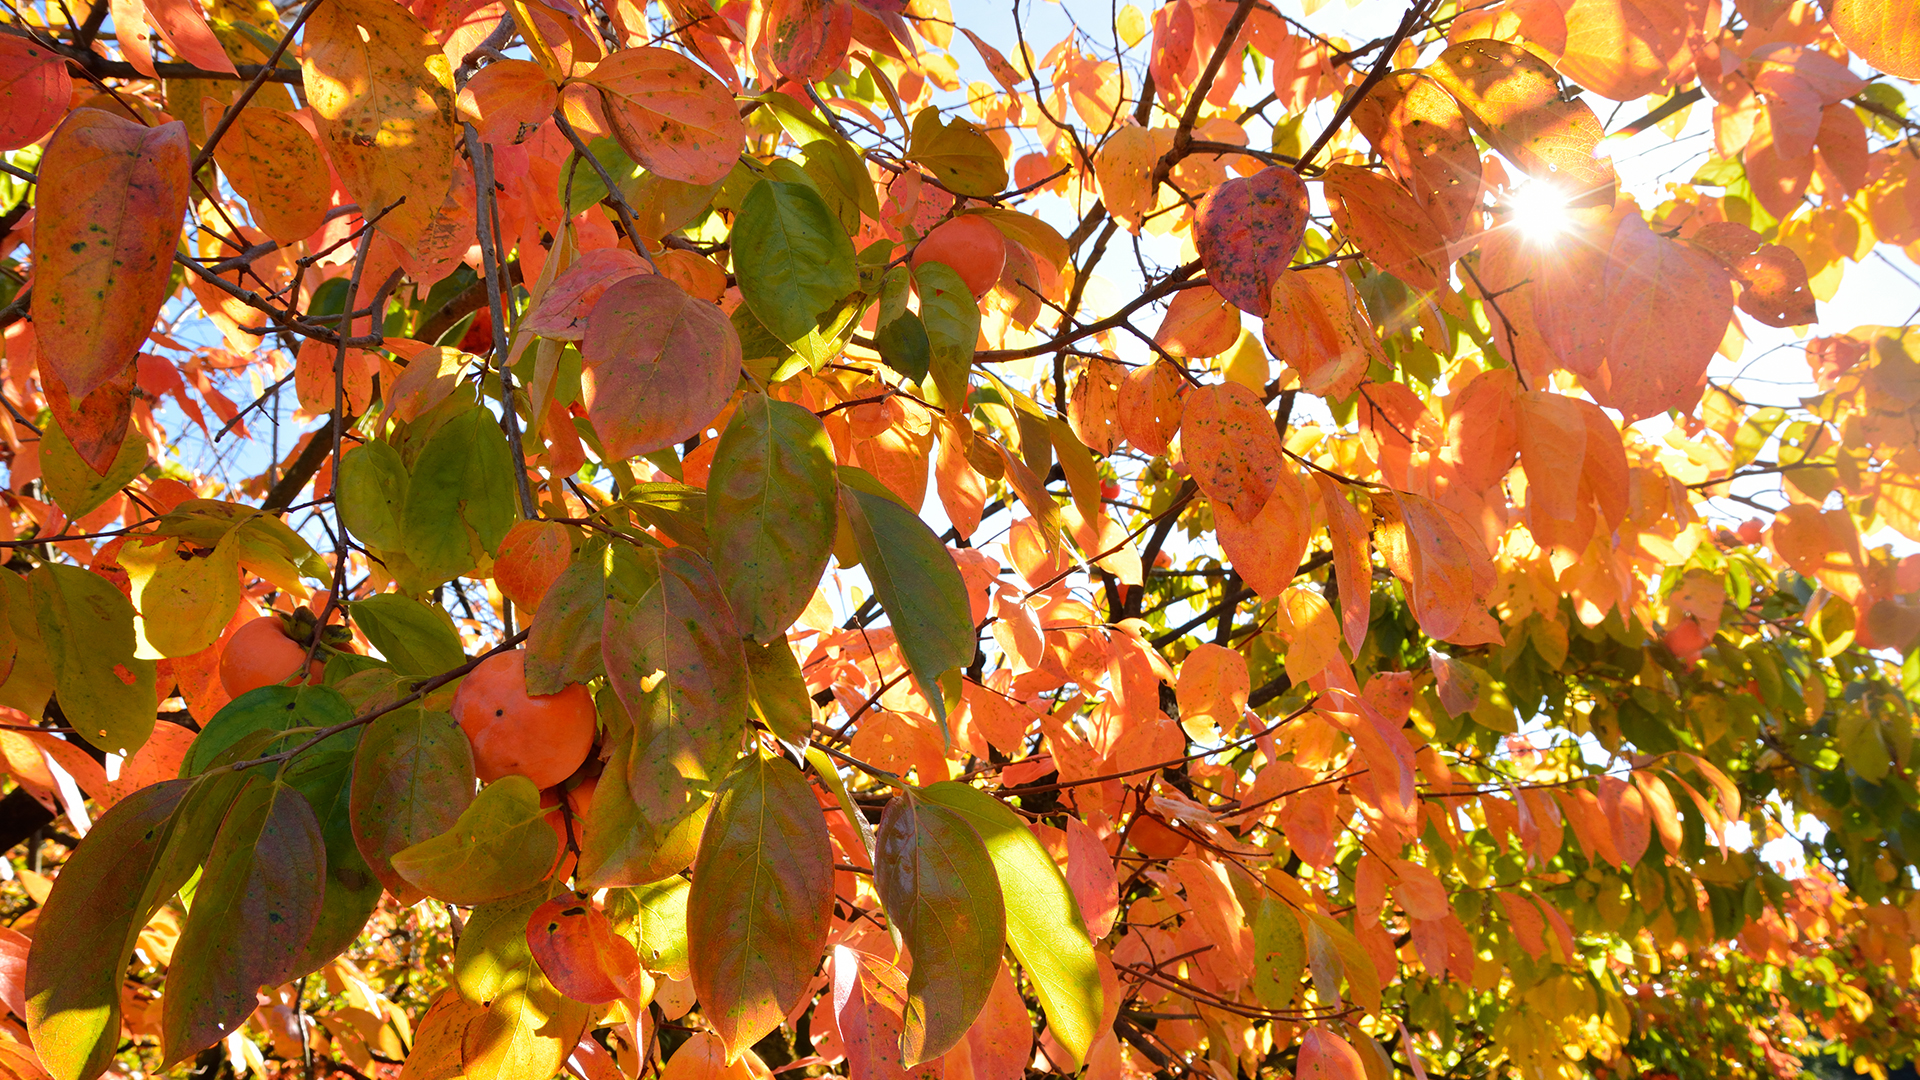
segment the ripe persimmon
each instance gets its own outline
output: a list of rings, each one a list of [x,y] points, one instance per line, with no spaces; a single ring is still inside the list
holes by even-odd
[[[910,262],[916,269],[926,262],[940,262],[953,269],[976,298],[985,294],[1000,277],[1005,261],[1005,240],[1000,231],[984,217],[977,215],[963,215],[937,226],[915,248]]]
[[[263,616],[246,623],[233,632],[221,654],[218,671],[222,685],[229,695],[236,698],[257,688],[284,683],[298,672],[308,653],[308,647],[289,636],[285,622],[279,616]],[[309,666],[306,682],[318,683],[324,672],[325,662],[316,658]]]
[[[472,745],[477,775],[485,783],[512,774],[525,776],[542,788],[551,788],[573,774],[590,752],[597,725],[593,699],[585,686],[572,683],[553,695],[531,695],[526,691],[523,650],[512,650],[489,657],[466,676],[454,696],[452,711]]]

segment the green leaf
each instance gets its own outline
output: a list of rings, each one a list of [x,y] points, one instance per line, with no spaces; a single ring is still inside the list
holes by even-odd
[[[158,906],[191,875],[193,866],[177,867],[173,874],[163,873],[180,806],[196,782],[178,779],[136,790],[97,820],[85,840],[66,861],[36,922],[24,978],[28,1025],[34,1047],[54,1080],[90,1080],[106,1069],[118,1048],[121,1028],[120,989],[136,936]]]
[[[688,954],[692,981],[708,1021],[734,1056],[775,1028],[804,997],[825,948],[833,903],[832,849],[819,806],[802,774],[788,761],[755,754],[741,761],[719,790],[695,861],[687,909]]]
[[[395,593],[383,593],[350,604],[350,613],[369,641],[399,673],[418,678],[431,677],[458,667],[467,660],[457,631],[449,614],[442,608]]]
[[[126,437],[104,477],[83,461],[56,421],[42,424],[40,453],[43,483],[47,494],[70,519],[78,519],[92,512],[134,479],[149,463],[147,438],[137,426],[129,425]]]
[[[1101,1029],[1102,989],[1094,949],[1078,904],[1057,863],[1018,815],[993,796],[963,783],[945,780],[918,790],[917,797],[955,812],[979,835],[996,870],[1004,905],[1007,943],[1026,970],[1056,1038],[1072,1056],[1071,1067],[1078,1068]]]
[[[929,168],[947,189],[963,195],[986,196],[998,194],[1006,187],[1008,176],[1005,162],[997,146],[977,126],[957,117],[943,123],[939,108],[928,106],[914,117],[907,158]]]
[[[238,565],[239,539],[232,531],[219,539],[207,557],[179,558],[174,540],[166,538],[151,546],[135,543],[122,547],[120,564],[128,570],[136,607],[140,613],[140,629],[151,649],[164,657],[188,656],[213,646],[232,618],[241,598]]]
[[[1306,944],[1298,919],[1291,906],[1269,893],[1263,892],[1255,909],[1252,924],[1255,952],[1255,965],[1251,985],[1261,1008],[1276,1011],[1291,1009],[1306,962]]]
[[[942,263],[928,261],[915,270],[914,275],[921,302],[919,316],[929,343],[929,367],[937,388],[946,403],[965,401],[975,347],[980,330],[980,314],[978,304],[956,271]]]
[[[964,816],[909,791],[889,802],[877,832],[874,882],[891,924],[898,930],[913,960],[900,1042],[903,1068],[910,1068],[943,1055],[962,1039],[987,1001],[998,972],[1007,926],[998,873],[983,841]]]
[[[1368,1013],[1377,1016],[1381,1013],[1381,989],[1377,972],[1369,956],[1351,932],[1331,917],[1310,910],[1303,913],[1312,921],[1312,928],[1330,942],[1337,954],[1340,966],[1344,970],[1349,996]]]
[[[0,705],[20,710],[30,716],[41,716],[54,688],[54,675],[50,657],[36,613],[33,591],[25,576],[8,571],[0,573],[0,610],[4,613],[5,626],[0,628],[0,635],[11,639],[11,669],[0,682]]]
[[[806,750],[806,758],[813,767],[817,777],[835,797],[841,810],[848,820],[854,824],[862,841],[868,864],[872,866],[875,856],[875,840],[872,826],[854,802],[842,778],[829,757],[816,745],[809,745]]]
[[[215,758],[250,734],[283,732],[295,728],[327,728],[353,719],[354,712],[344,696],[331,687],[303,685],[293,687],[265,686],[237,697],[212,717],[191,744],[182,765],[181,776],[196,776],[215,766]],[[351,751],[355,745],[356,732],[343,730],[310,752]],[[283,750],[306,740],[306,734],[289,739]]]
[[[802,146],[805,173],[835,213],[844,230],[851,235],[859,231],[863,215],[879,219],[879,203],[866,165],[850,145],[836,138],[815,139]]]
[[[469,1024],[462,1040],[463,1077],[493,1080],[521,1080],[558,1074],[592,1016],[592,1007],[566,998],[548,980],[533,957],[527,938],[527,921],[554,890],[546,886],[476,908],[467,921],[456,950],[453,972],[454,986],[462,998],[482,1009]]]
[[[693,861],[713,801],[693,788],[664,754],[647,754],[636,762],[634,740],[630,732],[624,741],[607,738],[614,749],[596,788],[584,824],[577,881],[584,887],[624,886],[656,881],[686,868]],[[616,698],[611,708],[620,709]]]
[[[601,629],[606,607],[605,547],[590,545],[552,581],[531,621],[524,665],[528,693],[537,694],[554,693],[573,683],[585,683],[600,674]]]
[[[687,878],[675,875],[653,883],[621,891],[634,906],[630,935],[645,968],[681,981],[689,979],[687,914],[691,885]],[[610,911],[616,905],[610,900]]]
[[[708,479],[706,507],[707,527],[715,569],[742,632],[762,644],[780,639],[809,602],[825,570],[834,537],[836,485],[833,449],[821,421],[804,407],[754,393],[743,398],[720,438]]]
[[[802,184],[762,179],[745,196],[731,234],[733,262],[742,297],[762,324],[784,342],[802,339],[828,311],[857,287],[853,248],[847,233],[819,195]]]
[[[666,764],[681,777],[697,781],[717,779],[738,753],[749,707],[748,678],[740,636],[714,570],[700,555],[678,548],[641,550],[635,558],[655,579],[636,600],[608,599],[601,651],[610,684],[633,721],[633,763],[642,774]],[[645,784],[633,786],[642,809],[663,821],[679,808],[672,799],[649,806]]]
[[[156,664],[135,657],[134,608],[110,581],[87,570],[61,564],[44,564],[30,574],[35,618],[43,634],[54,675],[55,693],[70,724],[89,742],[101,750],[126,756],[143,745],[152,733],[158,702],[155,685]]]
[[[320,914],[322,897],[317,885],[327,870],[324,842],[310,806],[294,788],[266,777],[251,777],[238,794],[220,825],[170,964],[161,1016],[164,1069],[211,1045],[245,1022],[256,1008],[258,987],[277,986],[292,977]]]
[[[425,444],[412,472],[401,525],[404,552],[427,581],[437,583],[468,572],[478,563],[482,552],[493,553],[515,519],[512,464],[503,433],[489,411],[476,405],[448,420]]]
[[[448,831],[395,853],[391,860],[395,872],[430,896],[466,907],[507,897],[531,887],[546,878],[558,854],[558,841],[541,808],[539,790],[525,776],[509,775],[484,788]]]
[[[840,499],[860,550],[862,560],[914,678],[944,728],[947,712],[938,680],[945,672],[971,664],[976,650],[975,634],[963,578],[945,546],[918,516],[890,500],[843,486]]]
[[[475,772],[470,742],[449,714],[407,707],[377,718],[365,729],[355,755],[349,810],[356,846],[373,873],[400,902],[410,904],[424,896],[392,868],[393,854],[451,830],[474,798]]]
[[[805,744],[810,734],[812,725],[812,703],[797,659],[783,638],[764,645],[749,643],[745,651],[750,680],[751,704],[754,716],[779,738],[793,745]]]
[[[357,751],[317,748],[301,755],[289,767],[284,778],[306,801],[318,823],[325,850],[325,880],[319,916],[289,978],[298,978],[317,970],[350,947],[359,936],[380,900],[382,884],[358,849],[352,827],[351,794]],[[346,734],[364,738],[364,728]]]
[[[923,382],[931,370],[932,350],[931,339],[919,315],[911,312],[904,312],[879,326],[874,336],[875,349],[886,364],[915,383]]]
[[[352,534],[373,549],[397,553],[403,546],[401,521],[408,494],[409,479],[399,451],[384,441],[367,441],[342,454],[337,500],[341,519]]]

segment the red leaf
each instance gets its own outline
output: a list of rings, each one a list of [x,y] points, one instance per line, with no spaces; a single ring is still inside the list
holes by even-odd
[[[592,308],[581,350],[584,363],[582,383],[587,410],[610,458],[632,457],[679,443],[698,432],[723,408],[738,382],[742,355],[739,339],[729,319],[717,306],[692,298],[670,281],[655,274],[624,279],[609,287]]]
[[[178,58],[199,68],[233,74],[236,69],[210,27],[198,0],[146,0],[146,7],[151,22],[166,42],[170,51]]]
[[[574,894],[547,901],[532,912],[526,923],[527,940],[534,959],[553,986],[572,999],[590,1004],[599,1004],[642,995],[640,961],[633,944],[616,932],[610,922],[585,894]]]
[[[1194,243],[1213,287],[1230,302],[1255,316],[1266,316],[1272,283],[1289,264],[1304,235],[1309,208],[1308,192],[1296,173],[1283,166],[1271,166],[1250,177],[1228,179],[1211,190],[1200,203],[1194,226]]]
[[[150,129],[111,113],[85,108],[74,111],[54,134],[40,166],[34,245],[35,280],[33,311],[43,372],[52,369],[70,397],[81,400],[123,374],[130,379],[134,360],[170,290],[170,271],[187,199],[189,150],[186,129],[179,121]]]
[[[24,37],[0,34],[0,150],[11,150],[36,142],[59,122],[70,104],[72,85],[64,59]]]
[[[1308,1031],[1301,1044],[1295,1074],[1296,1080],[1366,1080],[1367,1074],[1362,1059],[1349,1043],[1335,1034],[1322,1023]]]

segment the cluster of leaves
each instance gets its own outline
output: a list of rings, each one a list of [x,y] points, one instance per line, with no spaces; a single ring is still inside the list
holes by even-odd
[[[202,1060],[427,1080],[808,1075],[1014,1080],[1029,1071],[1152,1077],[1797,1073],[1819,1053],[1879,1075],[1916,1052],[1920,813],[1913,747],[1920,674],[1920,561],[1887,541],[1920,541],[1920,368],[1910,327],[1867,326],[1806,340],[1811,395],[1772,406],[1707,373],[1770,328],[1812,328],[1853,262],[1920,244],[1920,136],[1897,80],[1920,77],[1920,17],[1898,0],[1416,0],[1374,41],[1329,39],[1265,0],[1175,0],[1036,51],[1016,7],[1007,51],[937,0],[305,0],[105,0],[13,6],[0,30],[0,330],[4,330],[0,750],[18,805],[64,809],[76,832],[52,875],[16,870],[33,902],[0,936],[0,1069],[67,1080]],[[591,688],[595,748],[559,787],[508,774],[482,786],[453,698],[484,658],[519,648],[529,694]],[[1622,190],[1594,103],[1649,99],[1648,114],[1611,134],[1678,133],[1708,98],[1712,149],[1646,207]],[[264,611],[300,611],[313,678],[229,696],[220,674],[236,630]],[[1541,195],[1567,206],[1552,238],[1515,226],[1514,206]],[[1800,839],[1805,865],[1769,865],[1758,845]]]

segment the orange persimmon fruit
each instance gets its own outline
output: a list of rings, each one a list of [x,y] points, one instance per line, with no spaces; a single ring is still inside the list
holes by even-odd
[[[592,697],[585,685],[572,684],[551,695],[530,695],[525,687],[524,650],[512,650],[489,657],[466,676],[454,696],[452,711],[472,745],[477,775],[485,783],[513,774],[525,776],[541,788],[549,788],[570,777],[590,753],[596,730],[596,715]]]
[[[963,215],[937,226],[915,247],[910,263],[917,269],[926,262],[940,262],[953,269],[976,298],[982,296],[998,281],[1005,263],[1006,250],[1004,236],[986,218],[978,215]]]

